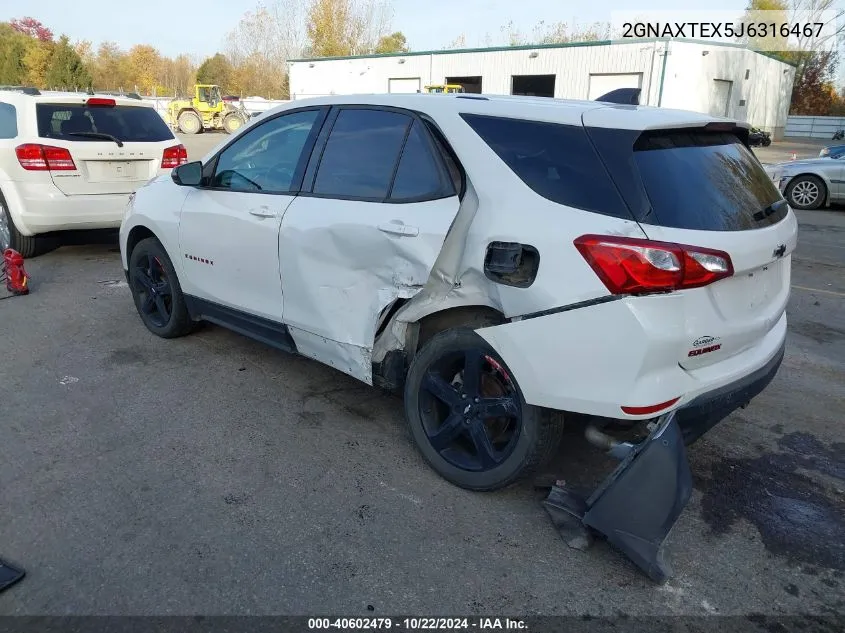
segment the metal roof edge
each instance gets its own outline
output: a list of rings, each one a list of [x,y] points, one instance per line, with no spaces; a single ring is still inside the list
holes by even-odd
[[[430,50],[345,56],[314,57],[291,59],[287,63],[370,59],[435,55],[532,50],[557,49],[625,44],[636,44],[662,42],[673,42],[732,48],[746,50],[771,58],[793,67],[798,65],[781,59],[775,53],[767,51],[758,51],[738,43],[712,41],[689,38],[624,38],[626,39],[583,41],[577,42],[506,46]]]

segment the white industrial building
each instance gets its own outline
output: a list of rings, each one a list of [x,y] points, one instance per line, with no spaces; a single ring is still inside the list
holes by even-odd
[[[462,84],[467,92],[494,94],[517,94],[592,100],[618,87],[640,87],[642,104],[696,111],[743,120],[772,133],[775,139],[782,138],[789,108],[795,67],[738,45],[696,40],[661,40],[649,39],[473,49],[449,50],[335,58],[302,59],[289,62],[291,99],[330,95],[422,91],[426,85],[450,83]]]

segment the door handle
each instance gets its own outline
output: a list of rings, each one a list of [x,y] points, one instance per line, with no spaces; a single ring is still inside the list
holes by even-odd
[[[385,233],[397,235],[413,237],[419,235],[419,228],[395,222],[390,222],[390,223],[378,225],[379,230]]]
[[[254,208],[249,210],[249,213],[254,216],[262,218],[269,218],[276,217],[276,213],[269,209],[269,207],[261,206],[263,207]]]

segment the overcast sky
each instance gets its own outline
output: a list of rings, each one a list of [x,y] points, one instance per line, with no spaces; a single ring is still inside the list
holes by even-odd
[[[73,40],[91,40],[95,45],[110,39],[125,48],[141,43],[153,45],[165,55],[171,56],[184,52],[204,58],[222,48],[224,37],[245,12],[255,8],[258,0],[213,0],[199,3],[174,0],[145,0],[117,2],[110,0],[0,0],[0,22],[26,15],[39,19],[57,34],[66,34]],[[502,40],[501,27],[510,21],[526,35],[539,21],[581,23],[611,20],[611,11],[679,9],[684,3],[677,0],[646,0],[633,3],[625,0],[393,0],[394,13],[393,28],[404,32],[413,50],[439,49],[447,45],[463,32],[468,47],[483,46],[488,33],[496,44]],[[741,10],[747,4],[746,0],[708,0],[706,10]]]

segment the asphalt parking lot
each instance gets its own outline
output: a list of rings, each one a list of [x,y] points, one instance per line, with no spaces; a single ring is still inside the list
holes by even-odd
[[[667,552],[676,574],[666,585],[654,586],[622,557],[600,542],[586,554],[567,548],[550,523],[531,482],[493,494],[470,493],[451,486],[425,466],[404,430],[400,402],[316,362],[289,356],[211,325],[184,339],[166,341],[150,335],[138,319],[123,277],[116,244],[106,236],[97,244],[69,246],[27,262],[33,293],[0,303],[3,330],[0,390],[0,556],[25,567],[27,579],[0,595],[0,614],[473,614],[845,614],[845,463],[841,413],[845,407],[845,209],[800,213],[799,247],[794,257],[787,357],[773,384],[747,408],[729,417],[689,450],[696,490],[670,538]],[[570,432],[549,472],[576,481],[595,464],[583,458],[581,437]],[[187,139],[190,159],[197,159],[225,136],[209,134]],[[789,157],[789,147],[779,144],[759,151],[763,163]]]

